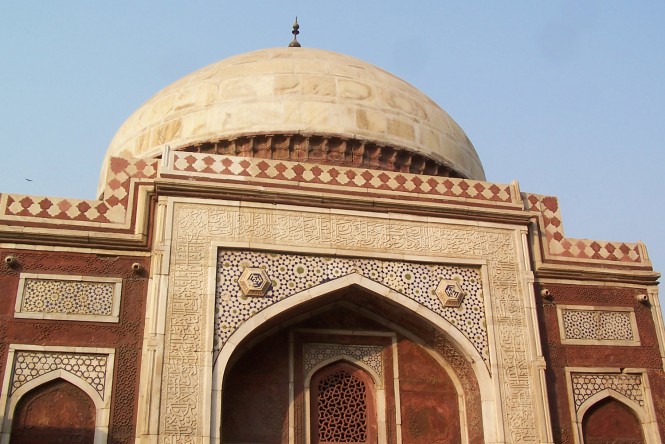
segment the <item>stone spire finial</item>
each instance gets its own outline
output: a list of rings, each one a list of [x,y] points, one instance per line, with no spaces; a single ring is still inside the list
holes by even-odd
[[[292,41],[290,42],[289,47],[301,47],[300,43],[297,40],[297,36],[299,33],[299,25],[297,19],[297,15],[294,23],[292,33],[294,36]]]

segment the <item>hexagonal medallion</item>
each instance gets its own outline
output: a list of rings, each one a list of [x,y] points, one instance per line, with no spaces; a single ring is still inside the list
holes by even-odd
[[[264,269],[249,267],[244,269],[238,280],[241,290],[245,296],[251,296],[258,297],[265,296],[271,285],[271,281]]]
[[[441,280],[435,289],[435,293],[445,307],[458,307],[460,306],[465,295],[458,283],[456,281],[448,280]]]

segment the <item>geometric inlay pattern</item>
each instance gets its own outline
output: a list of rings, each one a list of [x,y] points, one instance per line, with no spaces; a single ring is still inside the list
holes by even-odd
[[[378,346],[346,344],[309,344],[304,344],[303,350],[304,374],[306,375],[319,364],[329,359],[344,356],[363,363],[375,371],[378,376],[382,377],[382,363],[381,354],[384,347]]]
[[[243,272],[238,280],[238,282],[244,295],[249,296],[258,296],[260,297],[265,295],[269,288],[271,283],[270,279],[265,270],[258,268],[253,268],[247,267]]]
[[[0,195],[0,218],[10,217],[42,219],[49,222],[58,222],[67,221],[69,226],[74,225],[95,226],[92,224],[119,224],[125,222],[132,198],[132,191],[136,180],[156,178],[159,161],[148,159],[130,159],[114,157],[109,160],[106,186],[101,200],[87,200],[11,194]]]
[[[392,261],[387,260],[313,256],[250,251],[220,250],[218,254],[215,329],[215,352],[218,352],[234,331],[243,323],[262,310],[279,301],[305,290],[352,273],[356,273],[388,287],[417,302],[443,317],[459,330],[475,347],[489,366],[488,338],[480,273],[477,268],[434,264]],[[273,282],[263,298],[253,298],[245,295],[237,281],[246,268],[260,268],[266,271]],[[436,294],[436,289],[442,279],[455,282],[466,296],[458,307],[446,307]]]
[[[607,374],[585,373],[572,373],[572,380],[573,392],[576,411],[588,399],[594,395],[606,389],[610,389],[618,393],[635,402],[642,407],[645,405],[641,374]]]
[[[565,337],[567,339],[596,340],[613,340],[634,341],[635,337],[632,325],[631,312],[621,311],[579,310],[563,309],[562,315]]]
[[[39,279],[30,278],[25,281],[20,312],[32,312],[87,315],[112,316],[113,302],[116,286],[115,282],[86,282],[71,280]]]
[[[380,169],[362,168],[306,162],[297,162],[237,156],[215,155],[174,151],[172,165],[176,172],[198,173],[257,179],[281,180],[303,184],[313,184],[334,187],[343,187],[347,190],[407,192],[420,194],[422,198],[464,198],[466,204],[477,202],[490,202],[494,204],[507,204],[519,206],[519,196],[515,196],[511,185],[491,183],[469,179],[434,176],[401,172],[384,171]]]
[[[34,351],[16,351],[14,361],[14,370],[12,376],[11,390],[12,394],[24,384],[38,377],[57,370],[64,370],[86,381],[103,399],[105,389],[108,355],[48,352]]]
[[[342,443],[365,443],[367,432],[367,411],[366,388],[364,382],[343,370],[328,376],[319,382],[318,391],[318,416],[319,442]]]
[[[529,193],[523,193],[525,209],[539,213],[541,224],[541,228],[544,232],[548,247],[546,251],[549,255],[564,258],[587,261],[593,260],[639,264],[644,263],[646,258],[642,257],[640,243],[613,242],[584,239],[569,238],[564,236],[562,220],[557,198],[553,196],[546,196]]]

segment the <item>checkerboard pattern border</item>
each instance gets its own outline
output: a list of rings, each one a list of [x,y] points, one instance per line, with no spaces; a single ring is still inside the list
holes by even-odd
[[[0,195],[0,220],[13,220],[27,222],[61,222],[65,221],[72,225],[97,226],[101,224],[116,225],[126,223],[127,209],[131,207],[134,185],[138,180],[153,179],[157,176],[158,160],[112,158],[109,164],[108,179],[102,198],[98,200],[90,200],[11,194]]]
[[[499,184],[468,179],[443,177],[333,165],[325,165],[281,160],[174,151],[167,153],[167,163],[160,159],[135,159],[115,157],[110,160],[106,187],[100,200],[46,197],[17,194],[0,194],[0,221],[10,222],[14,225],[37,224],[45,226],[82,226],[90,229],[129,227],[128,215],[136,204],[133,200],[135,186],[139,183],[150,183],[159,178],[231,182],[288,188],[299,187],[325,193],[341,193],[409,200],[434,201],[452,205],[476,206],[496,209],[527,210],[538,214],[547,257],[558,260],[650,265],[643,244],[569,238],[565,237],[557,197],[527,193],[520,194],[517,185]]]
[[[564,236],[563,225],[557,198],[553,196],[547,196],[527,193],[523,193],[525,210],[538,212],[541,227],[541,231],[544,235],[546,248],[551,257],[589,261],[603,261],[642,264],[646,262],[641,250],[641,244],[635,243],[616,242],[584,239],[568,238]]]
[[[294,162],[290,161],[182,152],[174,152],[172,159],[172,173],[204,175],[205,177],[253,179],[259,181],[287,181],[291,184],[321,186],[329,189],[333,187],[347,191],[366,191],[416,194],[423,197],[445,198],[459,201],[463,199],[466,203],[479,202],[500,206],[507,205],[521,208],[520,199],[511,185],[499,184],[467,179],[420,175],[416,174],[332,165]]]

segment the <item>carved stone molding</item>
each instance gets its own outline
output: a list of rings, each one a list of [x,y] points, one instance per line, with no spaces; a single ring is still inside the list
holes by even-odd
[[[392,146],[341,136],[296,133],[298,134],[249,134],[231,139],[222,139],[184,148],[179,150],[199,153],[231,155],[235,156],[285,160],[323,164],[369,168],[382,170],[449,177],[465,177],[450,166],[398,146]]]

